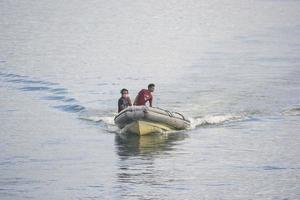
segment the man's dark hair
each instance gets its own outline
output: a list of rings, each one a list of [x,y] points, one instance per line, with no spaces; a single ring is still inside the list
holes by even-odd
[[[151,83],[148,85],[148,88],[153,87],[155,87],[155,84]]]
[[[119,92],[122,94],[124,93],[122,92],[127,92],[128,94],[128,90],[125,88],[124,88]]]

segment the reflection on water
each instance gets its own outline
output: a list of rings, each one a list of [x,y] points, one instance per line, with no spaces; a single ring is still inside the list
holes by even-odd
[[[133,135],[125,135],[117,134],[115,138],[116,145],[117,149],[117,154],[121,157],[119,158],[123,159],[130,156],[149,155],[153,155],[157,154],[166,153],[173,150],[174,149],[174,145],[179,141],[184,140],[184,139],[189,136],[185,133],[183,132],[174,132],[176,133],[165,134],[153,135],[145,136],[141,137]]]
[[[173,132],[175,133],[145,136],[141,137],[133,135],[124,135],[116,134],[115,139],[115,143],[117,151],[117,155],[119,156],[117,178],[116,182],[118,183],[118,195],[120,198],[139,199],[152,198],[156,199],[161,198],[165,199],[167,194],[164,194],[157,192],[163,187],[171,181],[166,176],[165,164],[160,165],[158,162],[162,158],[168,163],[167,159],[172,157],[172,153],[179,151],[178,147],[183,140],[189,136],[184,132]],[[149,191],[155,189],[156,192],[149,194]]]

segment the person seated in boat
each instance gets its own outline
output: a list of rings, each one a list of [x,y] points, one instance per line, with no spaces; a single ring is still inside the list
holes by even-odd
[[[155,87],[156,86],[152,83],[148,85],[148,89],[142,89],[138,94],[135,99],[134,104],[135,105],[139,106],[142,105],[146,105],[147,102],[149,102],[149,106],[152,107],[152,103],[153,97],[151,93],[154,92]]]
[[[121,96],[118,101],[118,112],[120,112],[129,106],[133,106],[132,105],[129,95],[128,97],[128,93],[129,93],[127,89],[123,88],[121,91]]]

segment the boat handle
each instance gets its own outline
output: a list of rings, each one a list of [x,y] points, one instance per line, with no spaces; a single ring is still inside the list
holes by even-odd
[[[172,113],[172,112],[169,111],[158,107],[152,107],[158,109],[167,113],[170,117],[174,117]],[[154,112],[155,112],[155,111],[154,110]],[[156,111],[156,113],[157,113],[157,112]]]
[[[180,113],[178,112],[173,112],[179,115],[185,120],[186,120],[184,116]]]
[[[170,117],[174,117],[172,113],[172,112],[169,111],[164,109],[158,108],[161,110],[166,112]]]

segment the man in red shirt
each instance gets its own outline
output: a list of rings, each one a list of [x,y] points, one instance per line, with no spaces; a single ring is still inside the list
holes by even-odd
[[[148,85],[148,89],[142,89],[138,94],[135,99],[134,104],[135,105],[139,106],[142,105],[146,105],[146,102],[149,101],[150,108],[151,106],[152,108],[152,103],[153,97],[151,93],[154,92],[155,87],[156,86],[152,83]]]

